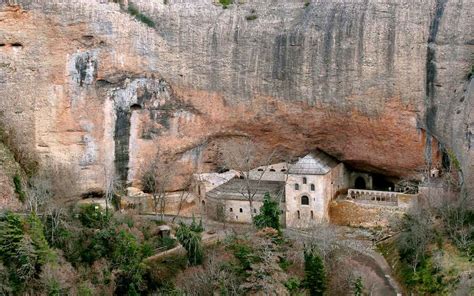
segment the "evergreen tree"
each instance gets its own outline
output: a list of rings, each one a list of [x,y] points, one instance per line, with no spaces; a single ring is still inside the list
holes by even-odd
[[[311,296],[315,296],[324,295],[326,288],[326,276],[323,261],[317,251],[315,247],[310,247],[304,249],[304,266],[305,274],[304,283],[305,287],[309,290]]]
[[[260,213],[254,217],[254,224],[258,228],[270,227],[280,231],[279,209],[278,202],[272,198],[268,192],[264,196],[263,204],[260,210]]]

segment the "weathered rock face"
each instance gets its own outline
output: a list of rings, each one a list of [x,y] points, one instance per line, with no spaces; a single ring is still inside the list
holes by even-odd
[[[56,0],[17,0],[18,6],[0,5],[0,109],[9,122],[31,139],[27,144],[33,146],[43,158],[69,162],[80,167],[85,191],[102,186],[106,172],[113,171],[123,183],[136,181],[142,170],[158,149],[183,164],[183,174],[194,169],[207,170],[215,163],[215,144],[242,136],[252,136],[263,149],[279,147],[298,156],[317,147],[358,168],[396,176],[409,176],[430,161],[436,163],[440,157],[439,147],[452,149],[462,164],[467,184],[473,184],[473,153],[472,84],[468,85],[466,75],[470,72],[473,41],[472,20],[473,2],[440,0],[396,1],[359,0],[343,1],[316,0],[306,7],[305,1],[267,0],[239,1],[225,9],[209,0],[132,1],[140,11],[156,23],[153,29],[129,15],[124,6],[103,0],[60,1]]]

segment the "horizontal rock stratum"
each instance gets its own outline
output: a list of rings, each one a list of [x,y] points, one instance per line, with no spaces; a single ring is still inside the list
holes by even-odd
[[[197,168],[210,171],[216,163],[216,144],[244,136],[252,136],[262,149],[280,148],[297,156],[319,148],[356,168],[396,176],[409,176],[431,163],[439,162],[443,149],[452,151],[461,164],[465,182],[469,187],[474,181],[473,166],[474,126],[471,70],[474,41],[473,26],[474,1],[434,0],[348,0],[344,1],[322,0],[240,0],[225,9],[214,0],[144,0],[126,1],[86,0],[9,0],[9,4],[0,4],[0,109],[3,120],[23,136],[24,143],[39,154],[43,160],[70,163],[80,171],[84,191],[103,187],[105,172],[113,171],[122,182],[136,182],[143,168],[158,150],[180,163],[183,174]],[[129,14],[129,4],[133,5],[139,16]]]

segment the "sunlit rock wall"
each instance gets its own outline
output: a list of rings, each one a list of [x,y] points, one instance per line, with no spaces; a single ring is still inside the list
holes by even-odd
[[[140,11],[155,22],[154,29],[136,20],[116,3],[100,0],[9,0],[19,6],[0,5],[0,109],[9,122],[30,139],[26,144],[32,146],[43,158],[66,162],[80,167],[83,191],[102,187],[107,172],[113,172],[122,183],[134,182],[157,150],[182,163],[183,172],[212,169],[216,162],[216,144],[245,134],[254,137],[261,148],[270,149],[276,146],[298,155],[319,148],[357,168],[397,176],[409,176],[429,162],[438,163],[440,155],[439,147],[453,150],[462,164],[467,184],[473,184],[472,121],[472,97],[466,75],[471,71],[473,42],[472,21],[473,2],[440,0],[396,1],[361,0],[341,1],[318,0],[305,7],[305,1],[267,0],[238,1],[226,9],[210,0],[133,1]]]

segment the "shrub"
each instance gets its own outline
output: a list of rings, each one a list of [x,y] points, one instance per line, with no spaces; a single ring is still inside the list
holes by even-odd
[[[23,202],[26,200],[26,194],[23,189],[20,175],[16,174],[15,174],[13,178],[14,185],[15,189],[15,193],[17,193],[20,201]]]
[[[180,224],[176,232],[176,236],[178,240],[181,244],[186,249],[189,262],[192,265],[197,265],[202,263],[203,257],[203,250],[201,240],[201,235],[191,230],[188,226],[184,224]]]
[[[363,295],[364,287],[361,277],[357,277],[353,283],[353,292],[355,296],[361,296]]]
[[[294,277],[290,277],[284,284],[284,285],[292,295],[294,293],[300,288],[301,283],[299,279]]]
[[[257,228],[270,227],[280,231],[279,211],[279,207],[277,201],[271,198],[269,192],[265,193],[263,204],[260,210],[260,213],[254,217],[254,223]]]
[[[193,213],[192,220],[192,222],[190,226],[190,230],[197,233],[200,233],[204,231],[204,228],[202,222],[202,217],[199,222],[200,223],[196,223],[195,218]]]
[[[118,269],[117,289],[116,293],[119,294],[126,292],[130,295],[139,295],[138,291],[143,291],[147,288],[144,284],[145,265],[141,263],[144,257],[145,257],[143,245],[140,244],[135,236],[125,230],[121,230],[116,237],[113,247],[112,258],[113,266]]]
[[[326,289],[326,277],[325,270],[322,258],[318,253],[315,247],[310,247],[304,249],[304,270],[305,272],[304,285],[309,291],[311,296],[323,295]]]
[[[246,20],[251,21],[256,19],[259,17],[255,14],[251,14],[251,15],[246,16]]]
[[[442,294],[446,287],[445,283],[443,282],[443,278],[440,274],[438,269],[434,267],[431,258],[425,258],[419,265],[416,272],[408,266],[406,264],[402,269],[402,276],[406,284],[416,290],[421,295]]]
[[[109,221],[110,223],[111,214],[105,213],[98,204],[89,204],[80,206],[79,215],[79,219],[83,226],[90,228],[102,228],[108,225]]]
[[[229,248],[233,251],[233,254],[239,262],[243,271],[250,270],[251,266],[251,264],[259,260],[256,256],[252,247],[246,244],[241,243],[237,242],[232,243]]]
[[[219,0],[219,3],[224,7],[222,8],[227,9],[229,5],[233,4],[233,0]]]

